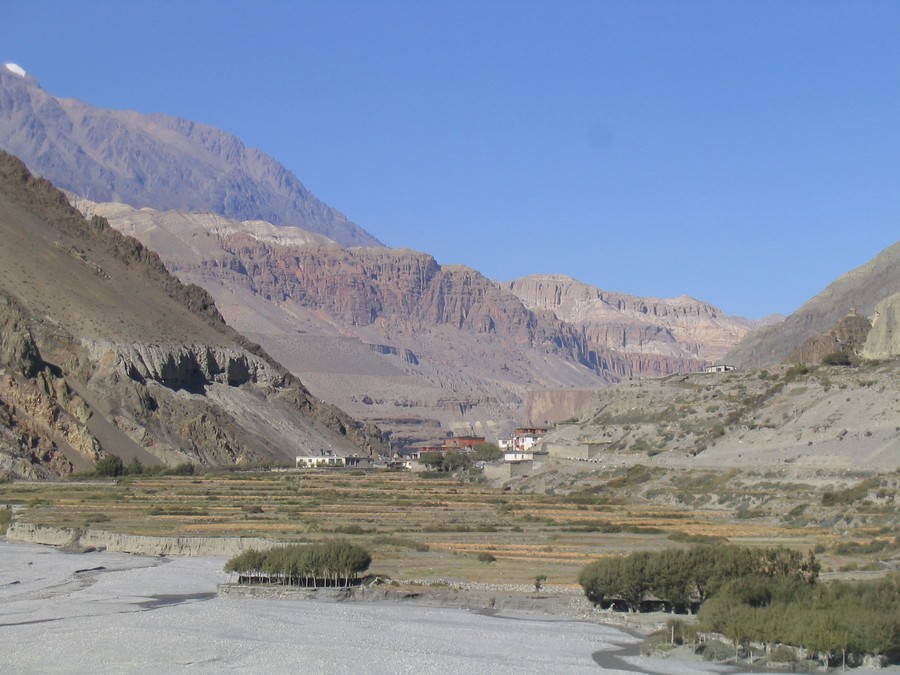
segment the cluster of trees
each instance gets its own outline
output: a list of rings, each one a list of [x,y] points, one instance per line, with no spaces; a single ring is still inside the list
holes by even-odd
[[[230,559],[223,568],[229,573],[237,573],[239,583],[264,583],[313,587],[346,587],[355,583],[361,573],[366,571],[371,563],[371,555],[360,546],[341,541],[320,544],[290,545],[263,551],[249,549]]]
[[[475,462],[496,460],[503,457],[503,453],[496,444],[484,442],[476,446],[470,454],[457,451],[450,451],[443,453],[434,451],[423,453],[419,461],[434,471],[455,471],[467,468]]]
[[[605,607],[623,607],[633,612],[648,609],[662,609],[682,613],[697,607],[734,579],[752,576],[776,578],[796,578],[807,584],[813,584],[818,576],[820,566],[811,552],[805,556],[797,551],[782,547],[772,548],[752,548],[723,545],[712,545],[653,553],[641,552],[625,557],[602,559],[589,564],[580,572],[579,581],[587,597],[595,604]]]
[[[818,655],[825,667],[839,660],[859,662],[864,654],[880,655],[895,663],[900,657],[900,572],[875,581],[817,583],[820,566],[811,551],[807,554],[784,548],[749,548],[719,544],[600,560],[585,567],[578,578],[588,598],[597,605],[635,611],[664,609],[676,612],[699,609],[698,631],[720,633],[733,641],[736,650],[754,643],[800,647]]]
[[[798,646],[818,655],[824,667],[849,660],[858,664],[864,654],[881,655],[893,663],[900,659],[900,572],[879,580],[843,582],[837,581],[810,586],[793,578],[768,578],[756,576],[730,581],[699,610],[699,628],[704,631],[720,633],[732,640],[736,647],[747,646],[750,642],[765,643],[770,647],[781,644]]]
[[[173,467],[166,467],[159,465],[148,467],[144,465],[135,457],[126,465],[118,455],[107,454],[98,461],[94,468],[94,475],[108,477],[117,477],[131,475],[194,475],[196,471],[195,465],[190,462],[185,462]]]

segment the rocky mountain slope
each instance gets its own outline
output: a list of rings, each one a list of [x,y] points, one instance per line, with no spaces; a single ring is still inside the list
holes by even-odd
[[[897,528],[895,499],[900,463],[900,293],[896,292],[900,243],[884,251],[871,262],[839,279],[780,326],[767,327],[748,336],[734,352],[759,360],[765,351],[793,363],[718,373],[696,373],[625,382],[598,390],[577,422],[561,425],[544,437],[543,448],[551,454],[526,478],[514,482],[519,489],[601,493],[606,480],[620,487],[625,484],[642,499],[686,502],[701,508],[737,508],[753,516],[795,522],[814,499],[831,506],[860,503],[852,511],[853,527],[877,522]],[[808,514],[807,522],[845,528],[852,524],[831,509],[824,519]],[[852,307],[872,312],[870,318]],[[802,497],[791,503],[788,494]]]
[[[827,287],[824,291],[807,302],[782,323],[764,327],[747,335],[727,356],[725,360],[742,368],[764,367],[783,362],[794,354],[799,358],[800,348],[806,340],[819,338],[850,313],[873,319],[879,303],[900,291],[900,241],[883,251],[869,262],[843,275]],[[888,355],[890,348],[886,347]]]
[[[634,330],[656,336],[657,347],[644,351],[609,348],[607,339],[595,337],[577,315],[566,320],[544,307],[526,307],[519,295],[464,266],[441,266],[429,255],[408,250],[344,248],[293,228],[276,228],[261,222],[238,223],[206,214],[158,211],[75,199],[75,203],[84,213],[103,215],[115,227],[158,251],[169,269],[185,281],[201,285],[212,294],[229,323],[256,340],[306,382],[317,395],[394,433],[397,440],[430,440],[448,430],[492,436],[508,433],[522,421],[530,390],[593,388],[626,377],[698,371],[715,350],[696,347],[703,340],[735,343],[749,325],[723,317],[719,326],[710,318],[709,329],[698,329],[689,339],[690,312],[716,314],[716,310],[695,301],[658,301]],[[637,321],[630,306],[608,317],[627,333]],[[600,335],[602,318],[595,316],[595,332]],[[641,299],[618,296],[639,307]],[[690,307],[677,319],[678,307]],[[679,348],[679,338],[691,345]]]
[[[628,363],[610,350],[593,351],[578,331],[547,314],[530,312],[517,298],[477,272],[461,266],[441,266],[428,254],[382,248],[348,249],[295,228],[279,228],[263,223],[238,223],[207,214],[168,212],[75,200],[82,212],[106,216],[112,225],[158,251],[169,269],[184,281],[201,285],[211,293],[229,323],[259,342],[324,400],[336,402],[355,416],[376,422],[398,440],[428,441],[450,432],[495,435],[509,433],[521,420],[529,388],[592,388],[617,379],[615,372],[626,372]]]
[[[545,439],[550,444],[596,443],[601,457],[664,465],[709,466],[728,468],[803,466],[822,469],[881,469],[893,471],[900,467],[900,360],[893,360],[852,366],[778,366],[772,369],[668,376],[661,379],[619,384],[599,390],[577,424],[563,426]]]
[[[503,284],[506,288],[518,296],[529,309],[549,311],[566,323],[582,326],[590,342],[639,358],[652,355],[706,362],[720,361],[746,333],[761,322],[726,315],[718,308],[686,296],[672,299],[645,298],[602,290],[577,281],[569,277],[558,275],[534,275]],[[765,319],[764,323],[777,323],[778,318]]]
[[[98,201],[119,201],[139,207],[150,206],[162,209],[207,210],[240,220],[262,219],[278,225],[297,226],[319,233],[350,247],[380,245],[377,239],[311,194],[292,172],[259,150],[245,147],[237,137],[214,128],[162,114],[149,115],[131,111],[102,110],[73,99],[61,99],[48,94],[31,75],[20,75],[14,70],[0,64],[0,148],[21,158],[31,171],[52,181],[56,186]]]
[[[288,371],[225,324],[208,294],[197,286],[185,286],[167,272],[156,254],[110,228],[102,218],[84,219],[48,181],[33,178],[20,160],[0,152],[0,472],[33,477],[60,475],[88,467],[107,452],[146,464],[190,461],[213,465],[291,459],[294,455],[329,450],[342,454],[383,451],[378,429],[364,427],[336,408],[319,403]]]

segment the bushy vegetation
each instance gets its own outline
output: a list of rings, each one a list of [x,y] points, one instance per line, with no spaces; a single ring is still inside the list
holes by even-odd
[[[473,457],[476,462],[481,461],[491,461],[503,458],[504,454],[497,444],[486,442],[477,445],[474,449]]]
[[[802,647],[816,654],[825,667],[838,661],[858,663],[865,654],[880,655],[895,663],[900,657],[900,574],[895,573],[885,578],[872,581],[835,582],[813,585],[803,583],[795,578],[769,578],[754,576],[730,581],[700,609],[700,630],[721,633],[733,641],[736,646],[745,646],[751,642],[763,642],[771,646],[781,644]]]
[[[839,366],[850,366],[852,362],[848,353],[843,351],[839,351],[825,355],[822,360],[822,363],[826,365]]]
[[[366,571],[371,563],[371,556],[365,549],[354,544],[339,541],[321,544],[291,545],[263,551],[249,549],[230,559],[225,566],[225,572],[239,574],[239,583],[262,583],[310,587],[346,587],[356,582],[360,573]]]
[[[706,601],[733,579],[749,576],[759,576],[775,578],[798,578],[811,585],[818,577],[819,565],[811,552],[806,556],[795,550],[783,548],[752,548],[718,545],[714,546],[699,546],[682,550],[668,550],[656,553],[636,553],[626,557],[611,558],[595,561],[584,568],[579,577],[579,582],[589,600],[598,605],[624,607],[633,612],[648,608],[683,612]]]
[[[140,476],[158,476],[162,475],[187,476],[196,474],[196,466],[190,462],[184,462],[173,467],[157,466],[145,466],[135,457],[126,465],[120,457],[112,454],[107,454],[96,463],[93,471],[94,475],[105,477]]]
[[[859,663],[863,655],[880,655],[895,663],[900,657],[900,572],[876,581],[816,583],[820,567],[814,556],[785,548],[753,548],[717,545],[650,553],[636,553],[629,556],[595,561],[582,570],[579,580],[588,598],[597,605],[635,611],[664,609],[679,612],[696,606],[699,610],[698,632],[720,633],[733,642],[735,656],[741,648],[747,649],[750,643],[765,643],[771,652],[778,645],[801,647],[818,656],[824,667],[839,661]]]
[[[423,453],[420,457],[420,462],[434,471],[440,471],[451,472],[466,468],[471,464],[471,456],[457,451],[450,451],[445,453],[435,452],[429,452]]]

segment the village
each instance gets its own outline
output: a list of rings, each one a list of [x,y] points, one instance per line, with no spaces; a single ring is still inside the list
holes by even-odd
[[[456,435],[451,432],[443,439],[395,450],[387,464],[380,464],[367,457],[351,456],[340,456],[322,449],[318,455],[296,456],[295,469],[383,468],[416,472],[439,470],[453,470],[467,466],[472,466],[483,471],[487,480],[499,480],[525,476],[531,473],[544,457],[596,462],[606,445],[601,443],[586,443],[578,445],[563,445],[546,443],[542,440],[547,433],[547,427],[516,427],[513,436],[499,439],[495,445],[482,436],[468,435]]]

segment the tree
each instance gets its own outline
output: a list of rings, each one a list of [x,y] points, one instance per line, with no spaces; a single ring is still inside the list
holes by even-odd
[[[107,454],[96,463],[95,470],[96,474],[100,476],[113,477],[117,477],[123,475],[125,471],[124,463],[120,457],[111,454]]]
[[[503,457],[503,451],[495,444],[487,442],[475,445],[474,452],[474,457],[475,461],[492,461]]]
[[[441,470],[443,466],[443,456],[440,452],[433,451],[422,453],[419,458],[420,463],[421,463],[433,470]]]
[[[144,473],[144,468],[141,462],[137,457],[133,457],[130,461],[125,471],[129,475],[140,475]]]
[[[453,471],[461,469],[468,465],[469,461],[469,457],[457,451],[451,451],[446,453],[443,459],[443,468],[447,471]]]
[[[534,581],[535,592],[540,593],[543,583],[543,582],[547,580],[547,576],[542,574],[535,576]]]

